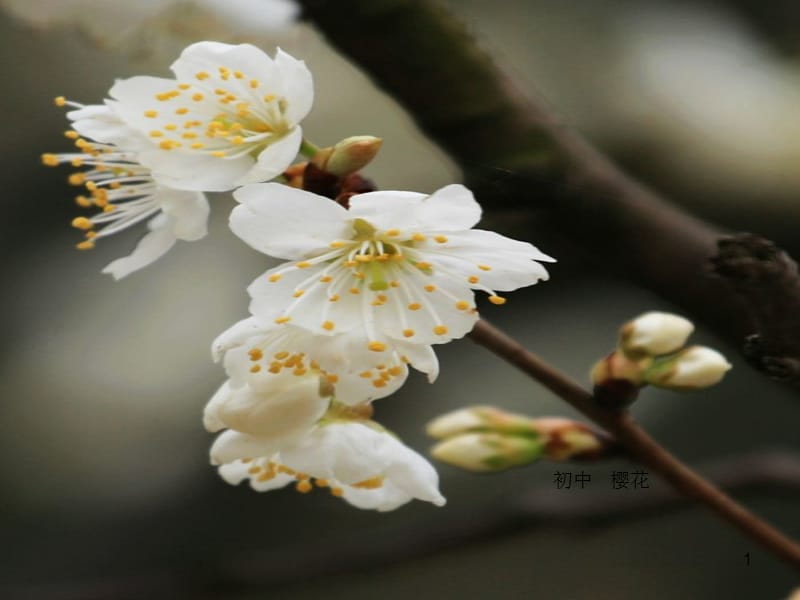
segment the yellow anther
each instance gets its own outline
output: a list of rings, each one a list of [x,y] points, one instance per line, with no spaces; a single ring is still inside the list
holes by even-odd
[[[169,131],[174,131],[176,130],[178,126],[175,124],[168,124],[164,126],[165,129]]]
[[[372,372],[368,371],[364,371],[359,374],[359,377],[366,379],[371,379],[373,376]]]
[[[74,167],[78,168],[83,166],[83,159],[79,158],[75,158],[70,161],[70,164]]]
[[[94,225],[89,218],[82,217],[77,217],[73,219],[71,223],[72,227],[83,230],[87,230],[92,229]]]
[[[204,99],[204,95],[203,94],[198,92],[192,95],[191,98],[194,101],[200,101]]]
[[[441,244],[448,242],[448,238],[446,236],[442,235],[436,235],[435,237],[434,235],[434,240],[438,243],[443,243]]]
[[[184,139],[195,139],[197,138],[197,134],[193,132],[185,132],[180,136]]]
[[[258,476],[257,481],[262,482],[268,481],[274,478],[275,476],[274,472],[272,472],[268,471]]]
[[[428,292],[433,292],[437,289],[435,285],[431,284],[429,284],[424,286],[424,290]]]
[[[192,143],[190,146],[190,148],[195,149],[201,149],[205,147],[205,146],[206,145],[201,142],[195,142],[197,143]]]
[[[283,360],[287,358],[289,356],[289,352],[283,351],[274,354],[274,358],[278,360]]]
[[[257,361],[263,358],[263,351],[258,348],[254,348],[247,351],[251,361]]]
[[[470,304],[468,302],[464,301],[460,301],[456,302],[455,307],[459,310],[466,310],[470,308]]]
[[[163,137],[163,132],[159,130],[153,130],[149,132],[149,136],[152,137]]]
[[[305,261],[303,261],[296,263],[295,267],[302,269],[307,268],[312,266],[313,265],[309,262]]]
[[[316,478],[314,482],[317,487],[324,488],[329,486],[329,482],[325,479],[320,478]]]
[[[413,311],[420,310],[421,308],[421,304],[417,303],[411,303],[407,305],[408,309]]]
[[[204,71],[201,71],[197,73],[196,72],[195,77],[199,80],[204,80],[210,77],[208,73]]]
[[[365,263],[370,262],[374,259],[372,255],[356,255],[355,258],[356,261]]]
[[[82,185],[85,181],[85,175],[82,173],[74,173],[68,177],[68,184],[76,186]]]
[[[143,113],[145,117],[150,118],[155,118],[158,116],[158,112],[155,110],[147,110]]]
[[[490,271],[491,269],[491,267],[487,265],[477,265],[480,270],[486,271]]]
[[[475,284],[479,283],[480,280],[478,276],[471,276],[467,278],[468,282],[472,284]]]
[[[272,94],[268,94],[263,97],[263,101],[266,102],[270,102],[274,100],[275,100],[276,97]]]
[[[389,375],[394,376],[398,376],[402,374],[403,372],[403,368],[399,366],[394,366],[388,369],[388,371]]]
[[[331,331],[335,328],[335,323],[329,320],[322,322],[322,328],[326,330]]]
[[[260,82],[258,80],[252,79],[251,81],[250,79],[249,85],[251,89],[255,89],[259,87],[260,86]]]
[[[113,205],[110,204],[103,206],[103,211],[104,213],[108,213],[113,212],[117,208]],[[95,203],[99,206],[101,205],[97,202]]]
[[[356,266],[358,263],[355,261],[345,261],[343,264],[343,266],[350,268]]]
[[[186,90],[190,88],[191,86],[190,84],[184,83],[179,83],[177,87],[181,90]]]
[[[356,295],[360,293],[360,291],[358,288],[354,287],[353,287],[349,289],[349,291],[350,293]]]
[[[338,248],[342,247],[346,245],[346,243],[342,241],[334,241],[328,245],[332,248]]]
[[[333,384],[334,384],[338,383],[339,379],[338,375],[334,374],[328,374],[324,377],[326,377],[327,381]]]
[[[307,371],[306,369],[299,366],[293,370],[293,375],[298,376],[306,375]]]
[[[76,131],[70,130],[64,132],[65,137],[66,137],[73,140],[78,139],[79,135]]]
[[[429,270],[432,268],[432,264],[427,262],[422,261],[415,264],[420,270]]]
[[[376,341],[371,341],[367,346],[368,349],[375,352],[382,352],[386,350],[386,346],[384,343]]]
[[[76,248],[80,250],[87,250],[92,249],[95,247],[95,243],[90,240],[86,240],[76,244]]]
[[[331,494],[335,497],[341,497],[343,496],[343,492],[342,488],[335,487],[330,489]]]
[[[372,381],[373,386],[379,388],[385,387],[386,385],[386,381],[382,379],[376,379]]]
[[[403,332],[402,331],[404,337],[411,337],[415,335],[415,331],[412,329],[404,329]]]
[[[433,332],[437,335],[444,335],[448,332],[448,328],[446,326],[442,325],[438,325],[433,328]]]
[[[382,487],[384,479],[382,476],[378,476],[372,478],[355,483],[351,484],[352,487],[363,489],[376,489]]]
[[[295,489],[300,493],[309,493],[313,488],[312,484],[306,479],[303,479],[296,484]]]
[[[211,152],[211,154],[212,156],[221,158],[225,156],[225,152],[223,151],[215,151]]]
[[[340,298],[341,297],[337,294],[335,294],[327,298],[331,302],[335,302],[339,300]]]
[[[395,288],[399,287],[400,286],[400,282],[396,280],[393,280],[389,282],[390,287]]]
[[[42,163],[47,166],[56,166],[60,163],[58,157],[54,154],[46,153],[41,156]]]
[[[75,199],[76,204],[81,207],[86,208],[90,207],[92,205],[92,201],[90,200],[86,197],[82,195],[78,195]]]
[[[66,105],[66,98],[63,96],[59,96],[55,98],[54,99],[54,104],[59,107],[62,107]]]
[[[279,281],[282,277],[282,275],[277,273],[269,276],[268,279],[269,282],[275,282]]]
[[[389,229],[384,233],[388,236],[394,237],[400,235],[400,230],[396,229]]]
[[[420,233],[414,233],[411,238],[415,241],[421,242],[427,240],[426,236]]]
[[[245,138],[240,135],[236,135],[238,136],[234,136],[231,138],[231,142],[235,145],[240,145],[244,143],[245,142]]]
[[[253,365],[252,365],[250,369],[249,369],[251,373],[256,373],[260,371],[261,371],[261,366],[257,364]]]
[[[159,101],[165,101],[170,100],[171,96],[168,92],[165,92],[157,94],[154,97]]]
[[[113,189],[119,189],[123,186],[122,185],[119,181],[112,181],[109,185],[110,188]]]
[[[496,305],[502,305],[506,303],[506,298],[500,296],[494,295],[488,297],[489,301],[492,303]]]
[[[233,74],[236,79],[240,79],[244,78],[244,74],[240,71],[236,70],[233,73]]]
[[[88,231],[84,234],[87,239],[92,239],[98,236],[96,231]]]
[[[328,276],[324,276],[320,277],[319,281],[323,283],[328,283],[332,281],[332,277]]]
[[[287,316],[284,316],[277,318],[273,321],[277,324],[281,324],[289,322],[291,318]]]
[[[258,466],[256,466],[255,465],[248,468],[248,473],[252,475],[254,475],[260,472],[261,468]]]
[[[179,146],[180,144],[171,140],[164,140],[159,143],[159,147],[164,150],[170,150],[174,148]]]

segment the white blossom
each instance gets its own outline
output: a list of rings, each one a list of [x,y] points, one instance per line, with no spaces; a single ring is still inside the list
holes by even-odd
[[[118,81],[110,90],[111,100],[106,101],[126,124],[151,140],[151,147],[140,153],[140,162],[151,169],[156,181],[180,189],[202,191],[225,191],[244,184],[272,179],[283,172],[295,159],[302,141],[302,132],[299,123],[310,110],[313,99],[312,77],[305,64],[279,49],[274,60],[253,45],[231,45],[214,42],[199,42],[186,48],[171,67],[176,79],[140,76]]]
[[[478,319],[473,289],[486,292],[493,304],[503,304],[506,300],[497,294],[548,279],[547,271],[538,261],[553,261],[533,246],[489,231],[470,229],[480,220],[481,210],[470,191],[462,185],[448,185],[429,196],[412,192],[384,191],[353,195],[349,209],[316,194],[276,184],[259,184],[242,187],[233,194],[240,204],[231,214],[231,230],[257,250],[290,261],[270,270],[250,284],[251,312],[264,321],[293,324],[323,336],[354,330],[364,330],[370,351],[382,352],[386,347],[383,337],[421,344],[441,343],[465,335]]]
[[[383,338],[383,349],[377,352],[367,349],[367,340],[363,331],[354,330],[336,335],[317,335],[294,325],[262,324],[255,318],[248,318],[234,325],[215,340],[211,348],[216,360],[224,359],[224,364],[233,386],[252,385],[289,373],[302,377],[309,373],[317,374],[334,387],[337,401],[347,404],[356,404],[390,395],[403,384],[408,374],[408,364],[427,374],[429,381],[434,381],[438,373],[438,361],[431,347]]]
[[[302,439],[276,451],[275,441],[267,436],[258,437],[229,430],[220,435],[214,443],[211,452],[212,464],[220,464],[219,473],[228,482],[235,485],[248,478],[252,488],[260,492],[279,488],[294,482],[297,490],[304,493],[311,491],[315,485],[320,488],[329,488],[334,496],[341,497],[358,508],[385,511],[392,510],[414,499],[424,500],[441,507],[446,502],[438,490],[438,476],[434,468],[425,459],[371,421],[336,421],[329,423],[321,422]]]
[[[652,369],[652,375],[645,372],[645,378],[648,383],[661,387],[678,390],[694,390],[706,388],[717,384],[732,367],[722,354],[710,348],[702,346],[693,346],[683,350],[672,357],[662,365],[655,365]]]
[[[655,311],[650,311],[625,324],[621,331],[621,346],[626,352],[644,353],[650,355],[661,355],[671,353],[683,347],[689,337],[694,330],[694,326],[689,320],[674,314]]]
[[[104,268],[103,272],[119,279],[152,263],[168,251],[178,239],[192,241],[206,236],[209,207],[203,193],[172,189],[155,181],[149,168],[142,165],[139,160],[141,149],[149,147],[149,142],[122,122],[109,107],[100,105],[85,106],[59,98],[56,104],[73,106],[78,109],[68,113],[74,129],[65,134],[74,140],[79,152],[43,155],[43,163],[52,166],[65,163],[90,169],[72,174],[69,179],[70,183],[87,187],[87,195],[79,195],[76,200],[79,206],[86,208],[96,207],[101,211],[89,217],[78,217],[73,220],[72,225],[85,232],[86,239],[77,245],[79,249],[92,249],[98,240],[121,231],[146,220],[149,232],[142,238],[131,255],[115,260]]]

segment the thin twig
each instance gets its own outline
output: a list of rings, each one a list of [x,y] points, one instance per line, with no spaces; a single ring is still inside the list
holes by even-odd
[[[520,369],[612,434],[629,452],[632,457],[652,469],[682,493],[703,503],[773,553],[800,570],[800,546],[781,532],[745,508],[679,460],[659,444],[635,422],[629,412],[602,409],[594,402],[592,394],[566,375],[547,363],[485,320],[480,320],[470,335],[472,339]]]

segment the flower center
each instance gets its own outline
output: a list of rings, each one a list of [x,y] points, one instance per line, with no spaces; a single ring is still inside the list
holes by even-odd
[[[281,139],[292,129],[285,115],[287,107],[286,100],[264,90],[260,81],[241,72],[222,66],[215,74],[202,71],[195,74],[195,81],[177,83],[176,87],[156,94],[154,98],[160,103],[144,111],[144,116],[154,120],[154,127],[148,134],[164,150],[179,149],[203,153],[222,158],[236,158],[248,154],[255,157],[266,147]]]

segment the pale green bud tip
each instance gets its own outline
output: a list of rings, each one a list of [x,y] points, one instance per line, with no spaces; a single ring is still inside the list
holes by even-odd
[[[359,171],[373,160],[382,146],[382,139],[373,136],[364,135],[360,136],[353,136],[343,139],[331,148],[326,148],[317,153],[312,161],[323,170],[336,176],[343,177]]]
[[[427,434],[436,439],[443,439],[450,436],[484,427],[484,420],[475,409],[477,407],[461,409],[442,415],[430,421],[426,427]]]
[[[427,427],[427,432],[430,436],[440,439],[463,433],[474,432],[490,432],[537,437],[540,433],[533,425],[532,419],[524,415],[507,412],[490,405],[479,405],[456,410],[439,417],[430,422]]]
[[[649,383],[661,387],[679,390],[691,390],[707,388],[718,383],[732,366],[722,354],[710,348],[699,346],[693,346],[678,353],[667,361],[654,368],[652,374],[648,373],[646,377]]]
[[[620,348],[628,354],[641,354],[654,356],[668,354],[676,351],[683,347],[689,337],[694,330],[694,325],[688,320],[675,314],[652,311],[643,314],[623,326],[620,332]]]
[[[479,472],[497,471],[532,463],[542,455],[544,449],[543,443],[536,438],[488,433],[466,433],[451,437],[433,447],[431,453],[438,460],[467,470]]]

